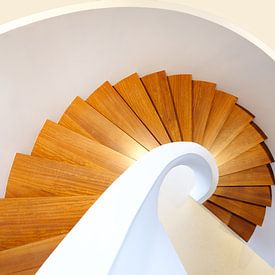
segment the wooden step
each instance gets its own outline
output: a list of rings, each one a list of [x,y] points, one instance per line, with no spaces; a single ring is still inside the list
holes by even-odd
[[[234,96],[225,92],[216,90],[215,93],[210,112],[207,122],[206,127],[204,134],[203,141],[202,145],[208,149],[210,149],[219,133],[228,117],[230,114],[237,100],[238,99]]]
[[[94,203],[99,196],[92,196],[55,197],[20,198],[16,198],[0,199],[0,250],[3,250],[19,246],[49,238],[58,235],[67,233],[90,207]]]
[[[47,121],[43,127],[37,139],[33,149],[32,154],[34,156],[56,160],[89,167],[95,169],[101,167],[114,172],[115,173],[121,173],[127,169],[135,161],[99,143],[74,132],[51,121]]]
[[[234,140],[234,138],[238,136],[247,125],[253,120],[254,116],[242,107],[236,104],[235,104],[230,114],[224,124],[217,137],[214,142],[210,148],[210,152],[215,156],[219,154],[230,142]]]
[[[265,213],[265,207],[248,203],[226,198],[221,197],[214,195],[209,198],[209,201],[233,213],[254,224],[261,225],[262,225],[264,219]]]
[[[16,154],[10,174],[6,191],[6,197],[32,197],[55,196],[93,195],[98,195],[105,191],[108,186],[119,176],[119,173],[114,173],[100,167],[96,169],[91,169],[87,167],[68,164],[68,163],[61,162],[20,154]]]
[[[129,136],[119,128],[107,119],[79,97],[77,97],[71,104],[66,111],[60,120],[59,124],[71,130],[97,141],[102,144],[133,159],[137,159],[147,152],[147,150],[137,142]]]
[[[236,157],[242,153],[254,147],[258,144],[262,142],[267,138],[265,134],[253,123],[249,123],[242,132],[231,141],[231,143],[226,146],[215,158],[218,166],[219,166]]]
[[[265,206],[271,206],[271,200],[272,202],[271,194],[271,190],[269,186],[262,186],[260,187],[254,186],[252,187],[217,187],[214,194],[218,196],[220,196],[250,203]]]
[[[145,125],[150,131],[158,141],[161,144],[165,144],[170,142],[170,139],[151,101],[137,73],[134,73],[115,84],[114,87],[120,95]]]
[[[175,107],[176,112],[183,141],[192,141],[192,75],[186,74],[176,75],[168,76],[168,80]]]
[[[235,173],[244,170],[268,164],[274,161],[272,156],[268,149],[264,143],[261,143],[252,148],[220,166],[219,167],[219,175],[222,176],[229,174]]]
[[[65,236],[66,235],[60,235],[55,237],[54,237],[40,241],[13,248],[6,250],[0,252],[0,274],[34,274],[46,260],[50,255]]]
[[[167,77],[165,71],[161,71],[154,73],[150,74],[143,77],[141,79],[161,119],[172,141],[180,141],[182,140],[180,131],[176,115],[172,96],[170,91],[168,82]]]
[[[274,177],[272,169],[269,165],[265,165],[261,166],[249,169],[219,177],[218,187],[219,186],[260,186],[265,185],[263,186],[273,185],[274,183]]]
[[[224,209],[208,201],[206,201],[203,205],[210,211],[215,215],[224,223],[236,233],[243,239],[247,242],[251,237],[256,227],[256,225]]]
[[[196,80],[197,81],[193,81],[192,87],[193,91],[193,141],[202,144],[207,122],[210,112],[215,94],[215,90],[216,84],[204,81],[200,81]]]
[[[86,102],[90,105],[109,120],[134,139],[142,145],[147,149],[150,150],[160,145],[157,141],[145,126],[139,119],[127,104],[111,85],[109,82],[106,82],[101,86],[89,96]]]

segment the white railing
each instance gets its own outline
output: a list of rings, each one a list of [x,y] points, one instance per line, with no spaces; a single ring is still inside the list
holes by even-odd
[[[46,261],[37,274],[66,274],[129,275],[155,275],[186,274],[183,265],[179,259],[177,254],[159,220],[157,211],[158,195],[160,187],[166,174],[173,168],[179,165],[189,166],[194,171],[195,185],[190,194],[195,199],[200,202],[205,201],[215,190],[218,178],[218,171],[215,161],[209,152],[200,145],[190,142],[176,142],[160,146],[146,154],[122,174],[104,193],[86,213]]]

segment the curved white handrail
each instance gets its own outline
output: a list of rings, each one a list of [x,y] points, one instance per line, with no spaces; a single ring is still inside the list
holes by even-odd
[[[200,202],[206,200],[215,190],[218,179],[218,170],[214,159],[206,149],[198,144],[190,142],[176,142],[160,146],[146,154],[122,174],[104,193],[86,213],[47,260],[37,274],[94,274],[98,275],[115,274],[123,275],[146,274],[185,274],[184,268],[159,221],[157,209],[158,192],[165,176],[173,167],[180,165],[187,165],[194,171],[195,185],[190,195]]]

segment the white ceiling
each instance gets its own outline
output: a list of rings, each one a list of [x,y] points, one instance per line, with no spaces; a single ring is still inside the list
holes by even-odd
[[[86,97],[106,79],[114,83],[125,76],[136,71],[141,75],[166,68],[167,74],[180,73],[192,73],[195,79],[202,79],[218,83],[218,88],[232,93],[239,97],[239,102],[257,116],[255,122],[262,128],[269,138],[267,144],[275,155],[275,128],[273,120],[275,116],[275,63],[254,45],[228,30],[217,25],[192,16],[170,11],[133,8],[116,8],[90,11],[67,15],[39,22],[7,33],[0,36],[0,151],[0,192],[4,195],[5,184],[15,152],[30,153],[35,139],[46,118],[57,120],[76,95]],[[275,267],[275,238],[274,234],[275,222],[275,206],[268,210],[264,226],[257,229],[249,244]]]

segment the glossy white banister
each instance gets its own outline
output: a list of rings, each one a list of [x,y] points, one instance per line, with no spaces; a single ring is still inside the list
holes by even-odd
[[[140,274],[147,275],[185,274],[185,270],[165,232],[159,220],[157,211],[158,193],[164,178],[171,169],[179,165],[189,166],[194,171],[195,185],[190,194],[197,201],[202,202],[208,198],[215,190],[218,178],[218,170],[214,159],[206,149],[196,143],[188,142],[176,142],[161,146],[147,153],[122,174],[104,193],[86,213],[46,261],[37,274],[88,274],[105,275],[109,274],[130,275]]]

